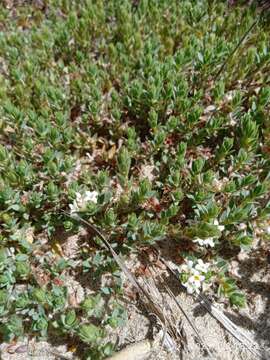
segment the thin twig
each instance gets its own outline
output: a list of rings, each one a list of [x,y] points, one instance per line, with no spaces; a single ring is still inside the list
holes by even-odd
[[[181,305],[179,301],[174,295],[171,290],[166,284],[165,287],[165,288],[168,293],[173,299],[177,306],[184,316],[193,330],[197,336],[202,346],[206,351],[211,358],[213,359],[213,355],[211,351],[207,345],[204,341],[200,334],[195,325],[189,317]]]
[[[101,232],[100,230],[93,225],[76,214],[76,217],[71,216],[69,213],[63,211],[64,214],[72,219],[85,224],[88,227],[101,239],[106,248],[110,251],[113,256],[113,257],[119,266],[125,274],[134,287],[143,295],[149,300],[151,301],[149,295],[145,290],[137,281],[126,266],[120,257],[114,250],[106,238]]]
[[[163,346],[167,335],[169,335],[167,329],[171,329],[170,330],[174,335],[175,339],[180,338],[182,347],[184,348],[186,342],[186,338],[182,335],[178,329],[176,321],[172,321],[172,319],[175,320],[173,316],[173,310],[170,305],[171,304],[166,304],[169,306],[170,310],[170,316],[167,315],[165,304],[164,297],[157,287],[155,281],[154,282],[155,274],[153,274],[153,269],[149,268],[149,269],[152,276],[151,281],[146,281],[143,277],[143,280],[150,292],[156,300],[157,301],[158,301],[160,296],[161,300],[163,306],[162,309],[164,316],[165,324],[165,328],[163,328],[163,336],[161,342],[161,346]],[[175,343],[173,345],[175,352],[177,349]],[[172,342],[174,342],[174,341],[170,335],[170,337]]]
[[[84,224],[94,232],[102,241],[104,245],[110,252],[120,268],[134,287],[136,288],[138,292],[141,296],[141,302],[143,298],[147,300],[147,303],[143,301],[143,305],[147,308],[150,308],[152,312],[154,312],[156,316],[160,321],[164,328],[166,328],[166,319],[162,310],[159,305],[155,303],[150,295],[140,284],[121,259],[120,257],[114,250],[106,238],[99,229],[87,221],[82,218],[76,213],[76,217],[71,216],[68,212],[62,211],[65,215],[72,219]],[[170,335],[175,337],[173,326],[169,326],[169,331]]]
[[[242,44],[248,35],[252,30],[255,26],[259,20],[259,18],[257,18],[251,25],[243,35],[240,39],[236,46],[235,47],[227,57],[223,63],[221,67],[218,71],[216,75],[214,76],[214,80],[215,82],[225,68],[229,60],[235,53]]]

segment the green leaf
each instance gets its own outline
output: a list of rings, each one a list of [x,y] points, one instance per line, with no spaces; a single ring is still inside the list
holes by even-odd
[[[0,305],[4,305],[7,301],[8,297],[8,292],[6,290],[2,289],[0,289]]]
[[[203,168],[205,164],[205,159],[201,158],[200,158],[196,159],[196,160],[192,162],[192,171],[194,175],[201,173]]]
[[[217,161],[221,161],[223,159],[230,153],[233,146],[234,140],[233,138],[225,138],[223,141],[223,142],[218,149],[216,155],[216,159]]]
[[[241,147],[247,151],[251,151],[256,149],[258,142],[258,126],[255,121],[252,121],[250,116],[248,113],[241,121],[241,132],[240,143]]]
[[[122,147],[117,158],[117,163],[119,174],[123,176],[125,178],[129,177],[128,176],[131,164],[131,158],[128,151],[125,147]]]
[[[253,237],[251,236],[245,235],[241,233],[237,235],[233,238],[233,243],[238,246],[245,247],[249,247],[252,243],[253,241]]]
[[[246,305],[246,300],[245,295],[239,292],[234,292],[229,298],[231,305],[234,305],[240,308],[245,307]]]
[[[1,332],[3,336],[5,341],[10,341],[23,335],[24,331],[23,322],[22,323],[22,318],[14,314],[9,318],[7,323],[1,325],[0,328],[0,332]]]
[[[47,299],[47,295],[46,291],[40,288],[34,288],[31,295],[32,295],[32,298],[39,303],[43,304],[46,303]]]
[[[202,53],[200,52],[198,52],[197,55],[198,58],[201,63],[204,63],[204,58]]]
[[[97,342],[104,334],[102,330],[96,326],[92,324],[84,324],[79,326],[78,333],[79,338],[84,342],[89,344],[93,344]]]
[[[221,233],[216,225],[208,224],[210,223],[201,222],[197,224],[197,225],[189,227],[186,231],[186,235],[191,238],[199,237],[200,238],[216,237],[220,237]]]
[[[89,316],[94,316],[98,318],[101,318],[104,311],[104,302],[102,299],[101,294],[97,294],[96,296],[89,296],[85,299],[81,305],[81,307],[85,313]]]

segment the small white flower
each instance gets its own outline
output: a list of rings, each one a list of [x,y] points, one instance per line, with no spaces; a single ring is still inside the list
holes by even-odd
[[[269,235],[270,235],[270,226],[268,226],[265,228],[265,232]]]
[[[230,180],[226,177],[221,177],[223,178],[219,179],[216,177],[215,176],[212,182],[212,186],[214,191],[219,192],[220,192],[227,183]]]
[[[201,246],[205,245],[204,244],[204,239],[198,238],[196,238],[192,241],[196,243],[197,243]]]
[[[10,256],[14,258],[15,256],[15,248],[14,247],[10,247],[8,251],[9,255]]]
[[[74,204],[69,204],[70,211],[71,213],[75,213],[79,211],[78,205],[77,204],[75,200],[73,203]]]
[[[199,294],[202,283],[205,279],[205,276],[201,275],[198,271],[194,270],[193,275],[191,275],[187,282],[182,284],[186,287],[188,293],[191,294],[195,292]]]
[[[237,122],[233,116],[232,115],[231,113],[229,116],[230,117],[229,124],[230,126],[234,126],[238,123]]]
[[[82,201],[83,198],[81,193],[80,192],[76,192],[76,199],[78,202]]]
[[[81,193],[77,192],[76,194],[76,198],[71,205],[70,203],[69,205],[70,211],[71,213],[75,213],[80,211],[80,209],[84,209],[87,205],[88,201],[89,202],[97,203],[98,196],[98,192],[94,191],[87,191],[82,195]]]
[[[210,247],[214,247],[215,246],[214,239],[210,237],[210,238],[205,239],[204,242],[204,246],[208,247],[209,246]]]
[[[216,178],[214,178],[212,182],[212,186],[214,187],[214,190],[219,192],[221,191],[223,186],[223,182],[220,180]]]
[[[193,261],[189,260],[186,260],[186,263],[182,265],[181,266],[180,268],[181,272],[191,272],[189,271],[193,270],[193,265],[194,265]]]
[[[233,91],[229,91],[227,94],[226,93],[224,97],[227,102],[228,100],[228,102],[232,101],[233,97],[235,93],[235,91],[231,90]]]
[[[204,109],[204,113],[206,114],[214,111],[215,109],[216,111],[216,106],[214,105],[210,105],[208,106]]]
[[[187,290],[188,295],[189,294],[193,294],[195,292],[195,288],[194,288],[193,284],[192,284],[188,282],[184,283],[183,282],[183,286],[185,286]]]
[[[224,231],[225,227],[226,226],[220,225],[219,224],[219,223],[217,219],[215,219],[213,223],[215,225],[218,227],[219,231],[222,231],[220,232]]]
[[[205,263],[200,259],[198,259],[198,261],[195,267],[195,271],[196,270],[203,273],[207,273],[210,265],[209,263]]]
[[[193,241],[193,242],[197,243],[201,246],[204,246],[209,247],[207,246],[213,247],[215,246],[214,239],[211,237],[204,239],[199,238],[195,238]]]
[[[239,223],[241,224],[237,224],[239,225],[237,226],[239,230],[244,230],[248,227],[247,226],[245,223]]]
[[[97,203],[98,196],[98,192],[96,191],[86,191],[85,194],[84,201],[87,202],[92,201],[90,202]]]
[[[202,283],[205,279],[205,276],[202,275],[198,272],[194,273],[189,279],[188,282],[192,284],[194,284],[194,286],[199,288],[201,285],[201,281]]]
[[[81,194],[82,193],[77,192],[76,194],[76,198],[73,203],[76,208],[78,209],[82,207],[83,207],[84,203],[83,198]]]

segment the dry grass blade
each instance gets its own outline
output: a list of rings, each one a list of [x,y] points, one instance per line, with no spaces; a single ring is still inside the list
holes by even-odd
[[[211,351],[207,345],[204,341],[200,334],[195,325],[183,308],[178,300],[174,295],[170,288],[166,285],[165,284],[165,288],[168,293],[174,301],[179,309],[182,313],[195,333],[197,336],[200,342],[202,347],[206,350],[207,354],[213,359],[213,355]]]
[[[171,346],[171,350],[173,349],[174,352],[178,352],[178,348],[184,349],[186,341],[186,339],[178,328],[177,323],[174,318],[173,314],[173,310],[168,302],[166,305],[170,307],[169,312],[166,309],[164,298],[163,296],[157,287],[154,280],[154,274],[147,282],[144,278],[142,279],[147,289],[153,300],[159,308],[160,312],[162,312],[164,320],[163,329],[163,335],[161,343],[163,348],[164,343],[166,342],[166,338],[169,334]],[[157,304],[161,303],[162,307]]]
[[[216,81],[225,68],[228,62],[236,52],[242,44],[247,37],[251,32],[252,30],[256,25],[259,20],[259,18],[254,21],[243,35],[237,44],[225,60],[218,71],[214,77],[214,81]]]
[[[158,318],[164,329],[166,328],[167,321],[163,311],[161,307],[153,300],[149,292],[144,289],[130,271],[120,257],[114,250],[106,238],[101,232],[100,230],[90,223],[82,218],[78,215],[75,217],[70,216],[68,213],[64,212],[67,216],[79,222],[84,224],[94,232],[102,241],[105,246],[110,252],[120,268],[127,277],[131,283],[136,289],[141,296],[140,300],[149,312],[149,309]],[[174,327],[169,325],[168,332],[171,337],[173,337],[176,343],[182,343],[182,339],[179,339],[175,331]]]

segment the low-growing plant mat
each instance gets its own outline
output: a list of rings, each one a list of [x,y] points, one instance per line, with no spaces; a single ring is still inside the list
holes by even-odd
[[[181,356],[190,359],[208,355],[219,358],[252,358],[241,346],[249,341],[224,317],[216,312],[217,321],[195,309],[191,299],[206,297],[253,337],[259,352],[255,357],[267,357],[269,345],[268,317],[269,297],[268,287],[270,224],[270,16],[267,1],[149,0],[3,0],[0,4],[0,337],[2,357],[46,358],[61,356],[89,360],[100,360],[111,357],[118,351],[134,342],[150,340],[153,348],[152,358]],[[170,272],[165,263],[173,265],[176,275]],[[229,333],[241,340],[238,344]],[[164,350],[166,346],[173,351],[169,354]]]
[[[268,284],[270,273],[262,259],[258,264],[256,250],[254,249],[249,256],[243,254],[231,263],[232,271],[242,275],[243,286],[246,290],[246,294],[249,299],[249,307],[237,312],[221,304],[215,304],[220,312],[225,314],[229,319],[245,332],[247,336],[257,344],[256,351],[260,351],[262,355],[258,356],[251,353],[222,326],[200,303],[200,299],[187,295],[179,283],[161,263],[152,260],[155,275],[150,270],[151,266],[149,265],[148,275],[141,275],[138,279],[142,286],[155,279],[157,285],[161,290],[160,294],[156,287],[153,294],[160,305],[166,308],[172,308],[176,325],[178,326],[185,340],[184,349],[180,352],[183,359],[191,360],[199,358],[227,360],[236,359],[268,359],[270,349],[269,324],[267,316],[268,312],[269,288]],[[129,349],[131,359],[155,359],[162,360],[179,359],[179,354],[175,348],[164,345],[162,327],[157,323],[153,313],[147,312],[141,301],[130,298],[135,289],[126,279],[124,285],[125,289],[123,303],[128,313],[128,321],[115,332],[111,333],[109,339],[117,343],[118,349],[127,349],[130,345],[134,345]],[[16,360],[32,358],[38,358],[46,360],[55,359],[78,359],[60,340],[52,340],[48,342],[42,341],[19,342],[15,344],[1,344],[1,359],[6,360]],[[133,256],[127,263],[128,268],[134,269],[134,272],[138,271],[148,263]],[[151,343],[151,350],[144,356],[140,355],[150,346],[138,346],[137,350],[133,350],[135,344],[139,344],[148,338]],[[188,318],[188,322],[173,301],[173,296],[177,298]],[[190,325],[189,320],[193,323],[199,333],[200,340]],[[207,355],[201,341],[206,344],[211,353]],[[175,264],[168,263],[171,269],[176,269]],[[173,295],[165,291],[167,287],[173,291]],[[127,350],[124,354],[128,354]]]

